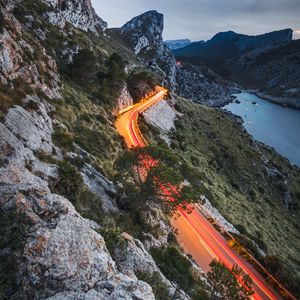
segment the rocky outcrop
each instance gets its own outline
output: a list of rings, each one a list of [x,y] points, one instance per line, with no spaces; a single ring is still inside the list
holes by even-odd
[[[23,108],[19,106],[14,107],[9,110],[6,118],[5,125],[14,135],[19,137],[23,142],[25,146],[30,149],[35,151],[40,150],[48,154],[51,154],[53,149],[52,138],[52,134],[53,130],[52,125],[52,121],[46,112],[45,107],[41,103],[38,111],[34,111],[30,113]]]
[[[116,100],[116,105],[114,109],[113,110],[113,115],[116,115],[121,111],[127,108],[132,105],[133,105],[133,100],[128,90],[127,85],[128,84],[124,83],[119,96]]]
[[[143,115],[147,123],[159,129],[161,134],[161,137],[168,143],[170,142],[168,137],[168,133],[170,130],[175,128],[175,126],[174,122],[176,117],[176,113],[174,109],[169,105],[167,101],[163,100],[153,106],[143,113]]]
[[[81,174],[84,182],[88,189],[96,195],[99,195],[101,202],[103,211],[105,214],[112,213],[118,213],[119,211],[117,206],[117,202],[118,194],[116,188],[112,182],[100,173],[94,169],[91,165],[85,164],[81,171]]]
[[[181,63],[177,68],[177,86],[176,93],[181,96],[185,98],[189,99],[197,103],[218,107],[223,106],[228,103],[231,102],[230,89],[229,87],[235,85],[233,83],[225,81],[218,75],[212,71],[206,68],[190,65],[192,64]]]
[[[96,13],[93,7],[92,8],[91,0],[43,0],[48,3],[53,10],[47,12],[47,15],[51,24],[57,25],[61,28],[65,27],[67,22],[71,23],[74,26],[85,31],[90,31],[98,35],[103,33],[107,27],[107,23],[102,20]]]
[[[160,271],[152,257],[147,251],[144,246],[139,240],[135,239],[129,235],[124,233],[123,237],[125,241],[125,245],[123,249],[119,249],[119,250],[115,252],[114,256],[118,269],[123,273],[127,275],[132,278],[136,278],[136,274],[147,274],[148,277],[155,276],[167,287],[169,295],[172,299],[190,299],[182,290],[178,290],[176,286],[171,283]]]
[[[148,68],[155,72],[161,80],[163,85],[169,88],[172,92],[176,92],[179,95],[197,102],[215,106],[219,106],[229,102],[230,97],[227,85],[216,75],[212,76],[212,71],[208,74],[199,68],[189,66],[176,61],[174,55],[164,42],[162,37],[163,29],[163,15],[155,11],[150,11],[134,18],[117,31],[119,36],[129,48],[130,48],[139,56],[143,59]],[[116,29],[113,33],[116,34]]]
[[[11,11],[13,7],[8,1],[6,4],[0,4],[0,10],[3,20],[4,26],[0,33],[0,80],[2,84],[7,84],[14,80],[19,78],[27,85],[34,89],[38,89],[42,91],[50,98],[61,98],[60,91],[60,79],[57,70],[56,62],[47,54],[45,49],[41,47],[35,49],[23,39],[23,29],[21,24],[14,16]],[[39,51],[39,55],[42,60],[27,62],[22,58],[28,56],[33,58],[35,51]],[[47,79],[40,75],[44,72],[48,73]]]
[[[14,209],[17,215],[22,217],[23,221],[29,228],[29,232],[22,232],[29,237],[25,239],[25,246],[18,265],[18,298],[25,299],[71,299],[78,299],[92,294],[97,295],[96,299],[154,299],[151,287],[145,283],[129,277],[117,271],[116,265],[107,250],[102,236],[95,231],[99,226],[93,222],[82,218],[68,200],[60,196],[50,193],[46,183],[20,166],[11,166],[1,170],[0,180],[1,184],[0,192],[1,206],[4,211]]]
[[[127,42],[130,47],[134,49],[135,54],[139,54],[143,52],[148,51],[151,49],[155,49],[160,48],[163,43],[162,35],[164,24],[163,15],[155,11],[149,11],[134,18],[121,27],[121,34]]]
[[[146,60],[148,65],[154,70],[159,73],[164,80],[164,84],[169,86],[169,88],[174,90],[176,85],[176,62],[172,53],[163,42],[162,34],[164,25],[163,15],[155,11],[149,11],[134,18],[121,27],[119,31],[121,37],[128,47],[129,47],[138,55]]]

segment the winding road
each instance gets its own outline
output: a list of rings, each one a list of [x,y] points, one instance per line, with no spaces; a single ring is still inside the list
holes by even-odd
[[[178,234],[177,238],[186,253],[191,255],[200,268],[206,272],[210,269],[209,264],[214,259],[220,260],[229,268],[237,264],[245,273],[250,275],[253,281],[253,286],[254,294],[252,298],[257,300],[264,299],[282,299],[266,282],[260,274],[254,269],[252,265],[239,255],[228,245],[226,240],[203,215],[195,206],[191,213],[187,213],[184,211],[179,211],[179,216],[174,216],[171,220],[172,226],[176,229]],[[147,142],[141,133],[138,127],[138,116],[164,98],[168,91],[158,86],[154,95],[128,108],[119,114],[115,124],[119,134],[123,136],[127,144],[128,148],[135,147],[143,147],[147,146]]]

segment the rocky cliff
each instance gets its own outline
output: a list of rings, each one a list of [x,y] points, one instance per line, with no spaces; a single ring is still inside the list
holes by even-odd
[[[100,18],[95,12],[94,8],[92,7],[91,0],[79,0],[81,1],[73,0],[43,0],[53,9],[45,14],[49,17],[49,23],[55,24],[62,28],[65,28],[67,22],[71,23],[72,25],[85,31],[90,31],[98,35],[102,33],[107,27],[107,23]]]
[[[117,204],[120,194],[117,187],[104,174],[107,167],[103,161],[105,156],[113,163],[111,152],[121,151],[121,141],[115,132],[110,111],[106,112],[103,103],[75,87],[76,83],[66,73],[66,68],[70,68],[73,60],[63,54],[70,50],[69,45],[82,38],[81,49],[100,48],[99,44],[94,44],[84,32],[76,30],[92,31],[102,39],[106,39],[102,32],[106,25],[95,13],[89,1],[37,1],[6,1],[0,3],[0,90],[1,96],[0,119],[0,271],[1,275],[0,298],[11,299],[130,299],[155,300],[153,288],[147,283],[138,279],[141,273],[148,278],[154,276],[172,299],[190,299],[187,295],[163,275],[148,251],[154,245],[150,237],[147,250],[139,240],[121,232],[122,246],[115,245],[113,252],[108,250],[107,241],[102,237],[106,219],[121,214]],[[119,110],[133,102],[124,84],[110,108]],[[103,52],[90,53],[92,60]],[[92,133],[91,141],[85,138]],[[82,130],[82,137],[75,139]],[[62,37],[68,36],[68,44]]]
[[[122,40],[126,46],[130,48],[139,56],[143,59],[148,68],[155,72],[162,80],[162,84],[168,87],[171,91],[188,98],[196,102],[203,103],[208,105],[217,106],[224,104],[230,100],[228,86],[231,85],[220,79],[217,75],[207,76],[207,71],[196,67],[191,67],[176,61],[174,55],[164,42],[162,37],[164,25],[163,15],[155,11],[150,11],[134,18],[119,29],[114,29],[110,31],[112,36],[116,36]],[[208,71],[212,75],[212,71]]]

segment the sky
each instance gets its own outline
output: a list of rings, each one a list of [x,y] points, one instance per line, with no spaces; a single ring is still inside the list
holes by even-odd
[[[208,40],[215,34],[221,31],[225,31],[232,30],[239,33],[250,34],[260,34],[280,29],[291,28],[294,30],[294,38],[300,38],[300,0],[116,0],[92,0],[93,5],[100,17],[107,22],[109,27],[119,27],[134,17],[149,10],[156,10],[164,15],[164,39],[171,39],[188,38],[192,40]]]

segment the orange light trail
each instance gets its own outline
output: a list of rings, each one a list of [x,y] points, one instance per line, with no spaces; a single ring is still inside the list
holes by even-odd
[[[179,207],[180,218],[172,217],[171,222],[172,226],[176,228],[178,232],[178,239],[186,253],[191,254],[194,259],[201,268],[208,269],[208,266],[212,259],[217,259],[223,262],[229,268],[237,264],[245,273],[250,275],[253,281],[253,289],[255,293],[251,297],[256,300],[273,299],[271,300],[281,299],[265,281],[261,275],[255,270],[251,264],[237,254],[227,243],[225,239],[199,211],[193,208],[189,215]],[[115,124],[119,134],[123,136],[127,144],[128,148],[137,147],[141,148],[147,146],[147,142],[140,132],[137,124],[139,115],[164,98],[168,91],[161,87],[156,87],[155,94],[128,108],[119,113],[118,117]],[[175,187],[170,187],[174,189]],[[199,241],[199,243],[194,242]]]

